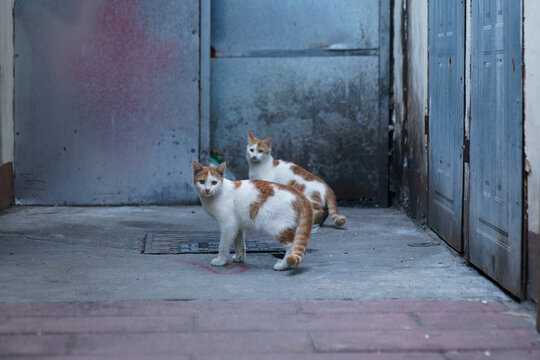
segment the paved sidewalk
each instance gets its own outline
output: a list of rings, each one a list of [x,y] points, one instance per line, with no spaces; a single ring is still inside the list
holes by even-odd
[[[405,359],[428,360],[483,359],[540,359],[540,339],[533,329],[533,322],[529,313],[511,310],[501,303],[485,303],[477,301],[417,301],[401,300],[355,301],[285,301],[281,302],[187,301],[52,303],[0,303],[0,357],[24,359],[101,359],[105,358],[126,359],[213,359],[218,360],[237,359],[337,359]]]

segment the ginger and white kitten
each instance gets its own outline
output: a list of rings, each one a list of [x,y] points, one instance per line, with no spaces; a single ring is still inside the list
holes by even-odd
[[[216,167],[203,167],[199,162],[193,161],[193,176],[194,186],[205,211],[219,223],[221,234],[219,250],[219,255],[210,262],[212,266],[222,266],[228,263],[230,250],[234,242],[235,252],[232,262],[243,262],[246,256],[244,237],[244,230],[249,229],[260,230],[276,237],[278,241],[286,247],[286,253],[283,259],[278,260],[274,266],[274,270],[282,270],[298,265],[302,262],[310,236],[312,225],[312,208],[308,199],[301,193],[293,188],[279,184],[258,180],[231,181],[224,178],[227,164],[223,163]]]
[[[251,132],[248,132],[248,138],[247,155],[250,169],[249,174],[249,179],[257,179],[289,185],[297,189],[309,198],[313,207],[313,223],[322,225],[330,213],[332,219],[336,225],[341,226],[347,221],[346,217],[339,214],[335,195],[331,188],[321,179],[308,171],[299,166],[287,161],[273,159],[271,154],[272,142],[272,135],[264,140],[257,139]]]

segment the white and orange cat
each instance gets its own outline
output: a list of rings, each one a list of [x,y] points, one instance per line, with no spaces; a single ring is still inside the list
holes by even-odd
[[[273,159],[271,154],[272,144],[272,135],[263,140],[256,138],[249,130],[248,137],[247,155],[249,164],[249,178],[275,182],[292,186],[304,194],[311,201],[313,208],[313,223],[322,225],[330,213],[332,219],[336,225],[341,226],[347,221],[346,217],[339,214],[335,195],[331,188],[321,179],[303,168],[288,161]]]
[[[278,260],[274,266],[274,270],[284,270],[290,267],[296,266],[302,262],[310,236],[312,225],[312,208],[310,202],[302,193],[291,187],[280,184],[257,180],[230,181],[224,178],[227,164],[223,163],[215,167],[203,167],[199,162],[193,161],[193,176],[194,186],[205,211],[219,223],[221,233],[219,251],[219,255],[210,262],[212,266],[222,266],[228,263],[230,251],[234,243],[235,253],[232,262],[243,262],[246,256],[244,237],[244,230],[250,229],[263,231],[276,237],[278,241],[286,247],[286,253],[283,259]]]

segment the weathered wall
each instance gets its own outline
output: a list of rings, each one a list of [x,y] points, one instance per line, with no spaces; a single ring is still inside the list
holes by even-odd
[[[527,212],[528,226],[528,295],[538,301],[539,295],[540,257],[540,143],[539,139],[540,129],[540,104],[538,100],[540,96],[540,50],[538,46],[538,35],[540,31],[540,24],[538,20],[540,16],[540,2],[536,0],[524,0],[524,40],[525,86],[524,93],[525,111],[524,115],[525,153],[530,170],[527,179],[527,200],[528,208]]]
[[[164,0],[160,1],[87,0],[53,1],[16,0],[14,16],[15,34],[15,160],[15,204],[53,205],[183,204],[199,201],[192,185],[191,162],[199,157],[199,1]]]
[[[394,60],[393,68],[394,76],[394,99],[392,119],[394,123],[392,168],[391,167],[392,189],[396,196],[396,202],[415,220],[422,223],[426,223],[428,182],[427,171],[427,138],[424,127],[424,117],[428,112],[428,53],[427,49],[428,35],[428,9],[427,2],[422,0],[395,0],[394,5],[394,32],[393,36],[394,46],[393,50]]]
[[[394,1],[392,12],[393,17],[392,22],[392,95],[393,93],[391,120],[393,129],[390,133],[391,137],[389,164],[389,184],[390,200],[396,205],[401,205],[401,181],[403,168],[401,159],[403,158],[402,145],[402,140],[404,128],[403,125],[405,121],[405,90],[403,84],[406,77],[404,54],[405,40],[406,31],[402,28],[406,22],[406,11],[403,10],[404,1]]]
[[[4,209],[11,203],[13,195],[13,187],[12,183],[13,177],[13,20],[12,16],[13,0],[0,1],[0,210]]]
[[[248,129],[261,139],[271,134],[274,138],[273,156],[292,161],[321,177],[333,188],[340,203],[387,207],[388,95],[390,0],[339,1],[315,0],[273,2],[264,0],[213,1],[212,8],[211,118],[210,142],[212,149],[224,154],[229,173],[234,173],[238,179],[247,177],[248,169],[245,153]]]

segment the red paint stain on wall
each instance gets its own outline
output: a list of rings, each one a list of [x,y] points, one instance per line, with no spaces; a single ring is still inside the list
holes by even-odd
[[[155,80],[167,75],[166,73],[181,55],[179,44],[167,43],[152,34],[142,19],[138,7],[138,1],[112,0],[105,0],[93,6],[84,5],[81,9],[82,25],[79,44],[70,62],[71,76],[75,82],[74,87],[80,90],[80,94],[93,110],[100,114],[95,118],[109,121],[112,113],[120,123],[132,121],[132,114],[146,115],[148,108],[159,96],[160,89],[155,85]]]

